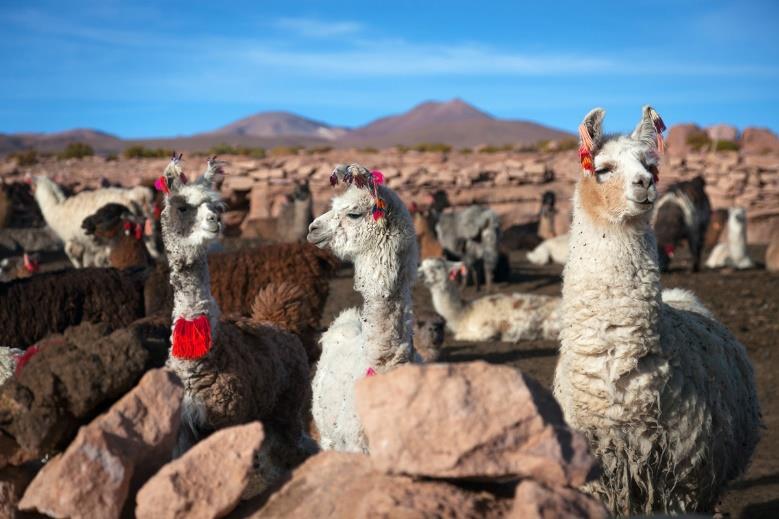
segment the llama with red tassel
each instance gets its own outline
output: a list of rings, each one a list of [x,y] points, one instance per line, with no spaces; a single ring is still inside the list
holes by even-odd
[[[257,421],[263,422],[265,439],[257,457],[251,492],[258,493],[273,484],[287,472],[303,461],[315,448],[304,432],[304,411],[310,392],[307,357],[299,338],[268,322],[260,322],[252,317],[235,319],[220,318],[220,310],[211,293],[207,256],[209,246],[220,236],[222,203],[219,194],[212,190],[214,176],[219,172],[219,163],[210,158],[205,174],[196,182],[188,182],[181,165],[181,156],[175,156],[155,185],[166,197],[161,215],[162,236],[170,267],[170,282],[174,292],[172,337],[168,365],[181,379],[185,387],[182,421],[176,453],[181,454],[209,434],[221,428]]]

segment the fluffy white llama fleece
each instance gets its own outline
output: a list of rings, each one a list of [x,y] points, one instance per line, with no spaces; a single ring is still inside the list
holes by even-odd
[[[641,122],[631,136],[603,137],[601,127],[604,111],[598,108],[586,116],[584,126],[593,139],[594,173],[581,178],[576,187],[569,259],[564,271],[560,360],[555,373],[554,392],[570,425],[586,433],[592,449],[602,462],[602,477],[586,489],[601,498],[616,515],[629,515],[653,512],[688,513],[712,511],[725,485],[744,472],[759,438],[760,416],[753,371],[744,346],[684,291],[661,292],[655,237],[649,224],[652,205],[657,195],[653,176],[659,163],[652,109],[646,106]]]
[[[448,262],[440,258],[426,258],[418,269],[418,277],[430,290],[435,310],[445,319],[447,328],[453,333],[456,340],[473,341],[492,340],[511,341],[545,339],[556,340],[560,330],[560,298],[542,295],[517,293],[488,295],[470,302],[463,301],[455,283],[448,274],[459,270],[463,263]]]
[[[140,186],[128,189],[116,188],[104,188],[92,191],[84,191],[66,199],[59,186],[46,177],[40,176],[35,178],[35,198],[48,225],[65,244],[65,252],[75,267],[100,266],[107,266],[108,251],[106,247],[97,247],[81,227],[83,220],[108,203],[117,203],[146,212],[153,202],[153,194],[150,189]]]
[[[568,256],[568,251],[569,235],[566,233],[545,240],[529,253],[527,253],[527,259],[532,263],[538,265],[545,265],[551,263],[565,264]]]
[[[22,350],[6,347],[0,347],[0,386],[8,379],[14,375],[18,356],[24,353]]]
[[[331,210],[320,216],[309,226],[308,241],[320,247],[328,247],[338,258],[354,262],[354,288],[363,296],[363,307],[344,310],[321,337],[322,352],[312,385],[313,395],[312,414],[320,436],[320,445],[323,449],[353,452],[368,452],[368,447],[354,403],[354,385],[357,380],[373,373],[385,373],[403,363],[420,361],[413,347],[411,288],[415,279],[418,256],[417,243],[411,216],[402,200],[392,190],[378,185],[378,193],[387,205],[385,217],[374,221],[371,210],[374,202],[369,190],[352,185],[344,194],[333,199]],[[353,175],[371,175],[363,166],[354,165],[335,168],[340,179],[346,173]]]
[[[722,268],[728,266],[738,269],[747,269],[754,268],[754,263],[748,254],[747,247],[747,228],[746,212],[744,208],[739,207],[729,208],[726,232],[726,240],[717,244],[710,254],[706,262],[706,267],[711,269]]]

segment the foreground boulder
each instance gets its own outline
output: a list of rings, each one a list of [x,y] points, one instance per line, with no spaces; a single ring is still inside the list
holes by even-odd
[[[356,397],[357,409],[367,435],[371,457],[377,468],[388,473],[440,478],[454,478],[472,480],[514,480],[522,478],[534,478],[552,485],[579,486],[592,477],[596,466],[595,459],[589,454],[585,437],[567,427],[559,406],[549,391],[515,368],[474,362],[459,364],[406,365],[384,375],[364,378],[357,383]]]
[[[607,519],[609,515],[604,505],[594,498],[571,488],[559,487],[550,488],[531,480],[525,480],[517,487],[511,517],[526,519],[549,519],[562,517],[600,519]]]
[[[36,511],[56,517],[88,517],[115,518],[121,515],[126,498],[169,459],[178,433],[183,387],[175,375],[167,370],[153,370],[146,374],[135,388],[113,405],[109,411],[82,428],[65,452],[51,460],[38,474],[27,489],[19,505],[20,510]]]
[[[388,475],[373,468],[370,458],[364,455],[329,451],[320,453],[307,461],[294,472],[292,480],[270,498],[269,502],[251,518],[340,518],[391,517],[416,518],[439,517],[478,518],[503,517],[510,508],[511,500],[499,499],[487,492],[469,492],[446,482],[416,481],[408,477]]]
[[[235,507],[248,484],[254,457],[263,441],[263,430],[259,421],[248,424],[229,428],[218,431],[196,445],[184,455],[166,465],[143,486],[137,496],[135,514],[138,519],[150,518],[222,517]]]

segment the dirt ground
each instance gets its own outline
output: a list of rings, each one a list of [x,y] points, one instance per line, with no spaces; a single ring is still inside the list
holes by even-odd
[[[779,518],[779,395],[777,391],[777,378],[779,374],[779,274],[771,274],[764,270],[704,272],[693,274],[687,273],[683,257],[661,281],[666,288],[679,287],[691,289],[746,346],[755,368],[765,428],[749,469],[744,477],[733,484],[723,500],[721,510],[734,518]],[[557,343],[552,341],[527,341],[516,344],[501,342],[457,342],[448,335],[444,344],[443,361],[459,362],[481,359],[491,362],[513,365],[532,375],[550,388],[557,359]],[[561,266],[536,267],[526,262],[522,252],[511,253],[512,274],[510,282],[498,284],[499,292],[529,292],[542,294],[559,295],[561,287]],[[332,282],[331,291],[322,322],[328,325],[341,310],[361,303],[361,297],[353,291],[351,271],[345,268]],[[433,311],[429,292],[418,283],[413,294],[415,311]],[[473,287],[468,287],[463,294],[468,299],[478,296]],[[756,248],[752,257],[762,259],[764,251]]]

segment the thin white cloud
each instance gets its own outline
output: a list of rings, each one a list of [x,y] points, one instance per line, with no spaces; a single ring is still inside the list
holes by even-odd
[[[350,21],[327,21],[309,18],[292,18],[287,17],[277,19],[274,23],[275,27],[283,31],[287,31],[299,36],[314,38],[324,38],[356,34],[362,31],[363,27],[361,23]]]

